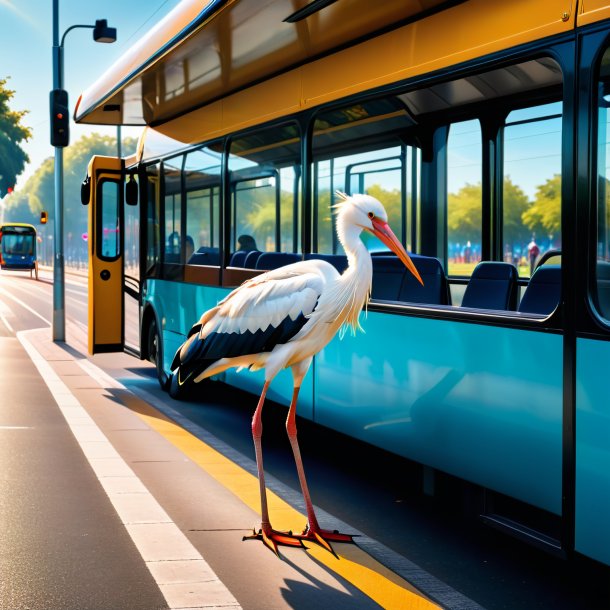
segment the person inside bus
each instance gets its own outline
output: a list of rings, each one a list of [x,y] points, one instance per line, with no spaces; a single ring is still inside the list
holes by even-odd
[[[237,241],[238,243],[238,251],[247,251],[258,250],[255,240],[251,235],[245,234],[239,236]]]

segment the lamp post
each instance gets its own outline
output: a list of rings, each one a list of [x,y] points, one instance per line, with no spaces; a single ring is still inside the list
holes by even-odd
[[[95,25],[74,25],[69,27],[59,40],[59,21],[58,0],[53,0],[53,90],[51,94],[51,128],[53,141],[54,121],[59,118],[66,122],[65,143],[55,144],[54,189],[55,193],[54,202],[55,221],[54,226],[53,302],[53,320],[52,329],[53,341],[65,342],[65,301],[63,223],[63,201],[64,197],[63,186],[63,146],[67,146],[69,117],[55,112],[54,103],[58,99],[65,104],[67,114],[67,94],[63,90],[63,46],[66,35],[72,30],[78,28],[84,28],[93,29],[93,38],[96,42],[111,43],[116,41],[116,29],[107,27],[107,20],[97,20]],[[63,97],[55,95],[58,91]]]

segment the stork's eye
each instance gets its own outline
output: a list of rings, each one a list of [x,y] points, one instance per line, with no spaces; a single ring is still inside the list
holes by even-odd
[[[369,212],[368,215],[369,218],[371,219],[375,218],[375,214],[373,212]]]

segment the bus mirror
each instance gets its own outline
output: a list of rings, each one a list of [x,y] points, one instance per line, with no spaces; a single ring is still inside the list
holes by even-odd
[[[135,180],[133,175],[130,175],[129,180],[126,184],[125,191],[125,200],[128,205],[137,205],[138,199],[138,185]]]
[[[81,184],[81,203],[84,205],[88,205],[90,200],[91,190],[90,181],[90,177],[87,175]]]

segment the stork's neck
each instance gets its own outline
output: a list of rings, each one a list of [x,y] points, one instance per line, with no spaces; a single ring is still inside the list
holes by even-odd
[[[372,279],[372,262],[370,254],[361,239],[361,231],[357,226],[340,227],[339,237],[347,256],[348,266],[339,280],[343,292],[346,296],[345,308],[342,313],[343,322],[350,324],[355,328],[358,323],[358,317],[370,294]]]

